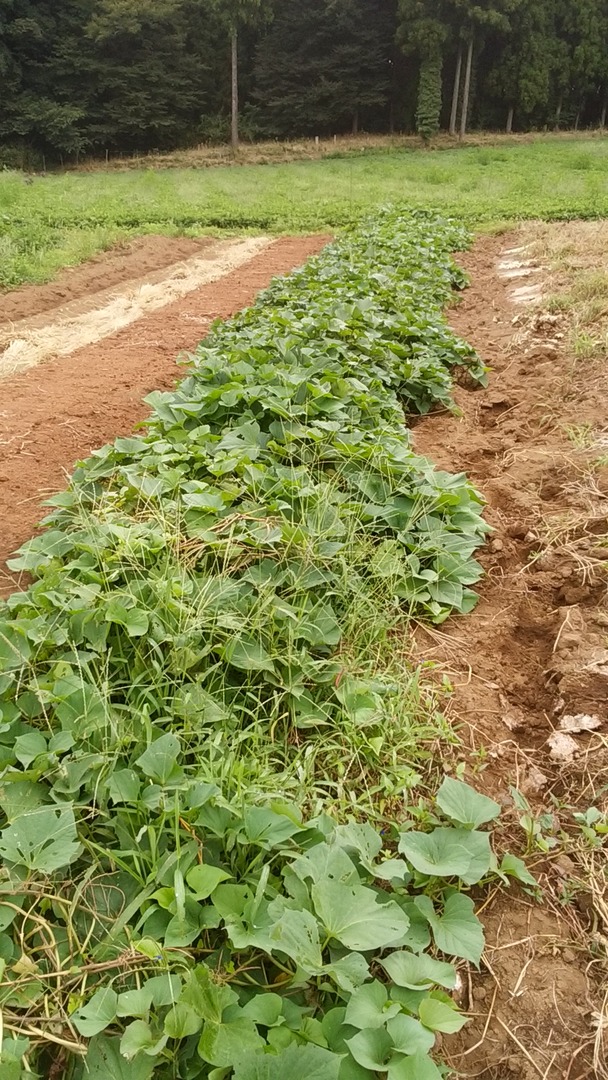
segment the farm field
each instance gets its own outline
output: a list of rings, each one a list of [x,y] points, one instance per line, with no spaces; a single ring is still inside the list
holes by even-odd
[[[181,371],[175,362],[182,351],[193,351],[216,318],[227,318],[254,301],[257,292],[268,285],[273,275],[287,272],[320,249],[329,238],[315,236],[277,239],[234,269],[216,259],[225,249],[214,242],[149,237],[132,243],[109,258],[101,256],[71,275],[68,271],[46,286],[26,287],[6,293],[0,303],[0,340],[6,344],[0,364],[2,396],[0,432],[0,511],[3,525],[0,540],[0,595],[7,595],[19,584],[20,576],[7,570],[6,559],[31,536],[40,518],[40,500],[62,489],[75,461],[118,435],[127,435],[150,412],[143,399],[149,392],[172,388]],[[151,311],[142,303],[142,294],[154,280],[162,287],[170,271],[176,281],[192,286],[192,259],[198,268],[193,288],[178,298],[167,292],[163,306]],[[199,262],[217,277],[200,285]],[[27,368],[33,352],[41,363]],[[116,328],[117,313],[122,329]]]
[[[8,562],[0,611],[0,707],[2,711],[0,1003],[4,1020],[0,1065],[9,1080],[27,1077],[248,1080],[436,1080],[443,1075],[494,1079],[605,1080],[608,1037],[606,651],[608,547],[605,394],[608,229],[603,221],[505,223],[494,166],[480,209],[471,200],[455,222],[430,212],[348,210],[360,223],[331,243],[320,233],[271,240],[261,222],[240,265],[228,265],[240,241],[195,237],[131,239],[128,246],[43,285],[5,293],[0,318],[43,341],[47,327],[88,334],[90,310],[120,294],[126,321],[120,330],[1,377],[0,500],[6,525],[0,559],[33,534],[41,493],[50,495],[48,526]],[[572,143],[588,164],[561,168],[561,189],[537,176],[535,216],[602,214],[602,140]],[[147,283],[179,282],[179,296],[157,310],[133,310]],[[39,199],[46,183],[127,180],[83,173],[24,186],[25,199]],[[335,218],[305,205],[313,229],[339,224],[340,186],[332,183]],[[181,347],[192,354],[176,390],[174,357]],[[453,152],[409,156],[439,167]],[[91,452],[60,495],[74,460]],[[486,230],[470,237],[463,217]]]
[[[73,265],[129,236],[160,232],[170,235],[202,235],[214,230],[269,232],[324,232],[358,219],[362,214],[386,203],[407,207],[428,207],[455,214],[472,224],[490,226],[526,217],[595,218],[608,213],[608,140],[604,138],[546,136],[535,141],[432,151],[420,149],[368,150],[339,157],[291,163],[231,167],[72,172],[35,177],[28,185],[20,173],[0,173],[0,286],[49,280],[61,267]]]

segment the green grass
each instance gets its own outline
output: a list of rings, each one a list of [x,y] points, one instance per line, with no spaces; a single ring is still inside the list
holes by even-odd
[[[127,236],[149,232],[194,234],[220,230],[290,232],[321,231],[338,227],[387,202],[402,207],[430,207],[455,215],[474,225],[502,223],[522,218],[594,218],[608,215],[608,140],[583,138],[579,140],[548,136],[526,144],[453,149],[435,153],[424,150],[392,150],[285,164],[233,167],[80,172],[36,178],[29,186],[19,173],[0,174],[0,284],[10,288],[22,282],[49,280],[61,266],[73,265]]]

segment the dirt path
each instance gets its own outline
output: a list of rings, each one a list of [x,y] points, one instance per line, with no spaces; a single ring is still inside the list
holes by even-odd
[[[270,245],[271,241],[263,236],[213,241],[206,246],[202,252],[139,278],[131,279],[116,287],[101,290],[25,319],[0,325],[0,378],[13,375],[48,359],[60,358],[92,344],[210,283],[219,279],[246,263]]]
[[[22,320],[135,279],[141,279],[176,262],[201,254],[218,241],[208,237],[197,239],[183,237],[179,238],[151,235],[134,239],[95,256],[83,264],[60,271],[53,281],[40,285],[26,285],[0,293],[0,324]]]
[[[468,742],[478,769],[472,781],[503,802],[508,825],[505,848],[520,852],[526,840],[507,786],[511,781],[526,795],[549,840],[571,827],[570,806],[601,805],[601,781],[606,781],[608,717],[608,674],[606,585],[603,570],[608,549],[601,546],[608,529],[608,477],[605,465],[592,465],[568,435],[582,423],[604,427],[606,414],[604,381],[575,365],[556,317],[513,304],[513,284],[498,270],[506,252],[522,244],[522,233],[481,240],[460,260],[472,276],[472,285],[450,317],[457,332],[476,347],[493,370],[488,391],[457,391],[463,416],[432,415],[415,427],[415,447],[445,469],[466,472],[488,501],[487,517],[495,530],[480,558],[486,572],[477,609],[463,620],[452,619],[439,633],[421,629],[417,641],[422,656],[450,673],[454,684],[453,719]],[[536,873],[545,893],[543,905],[515,890],[510,897],[500,890],[486,906],[483,917],[488,945],[480,974],[470,982],[463,1005],[475,1015],[451,1061],[460,1075],[495,1080],[575,1080],[606,1075],[595,1071],[593,1013],[598,1011],[597,965],[590,961],[588,933],[601,926],[588,873],[566,856],[540,852],[537,842],[530,840]],[[575,717],[591,719],[596,731],[572,735],[564,753],[563,732]]]
[[[0,383],[0,591],[5,595],[20,584],[5,567],[5,560],[31,536],[41,516],[40,501],[62,488],[75,462],[118,435],[128,433],[149,411],[141,399],[152,390],[170,388],[181,374],[175,363],[179,351],[193,349],[216,317],[228,317],[251,302],[273,275],[283,273],[302,263],[328,241],[324,236],[277,239],[243,266],[99,342],[59,360],[48,362]]]

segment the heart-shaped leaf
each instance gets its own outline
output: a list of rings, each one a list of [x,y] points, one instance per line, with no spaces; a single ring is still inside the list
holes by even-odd
[[[379,1027],[378,1028],[366,1029],[360,1031],[350,1039],[345,1040],[353,1059],[361,1066],[374,1072],[385,1072],[388,1064],[393,1054],[393,1045],[392,1040],[385,1028]]]
[[[446,954],[462,957],[479,966],[485,942],[483,928],[475,913],[475,905],[471,898],[461,893],[454,892],[446,898],[442,914],[438,915],[430,898],[425,896],[417,897],[415,902],[422,911],[430,924],[437,947]]]
[[[377,980],[359,987],[352,995],[346,1007],[345,1022],[359,1029],[384,1027],[387,1020],[399,1013],[401,1005],[389,1003],[389,996],[385,986]]]
[[[395,902],[380,903],[377,894],[372,890],[363,886],[344,884],[332,881],[320,881],[312,886],[311,893],[315,909],[327,935],[337,940],[353,951],[363,951],[382,948],[392,944],[397,944],[407,931],[409,924],[407,917]]]
[[[186,880],[188,885],[195,895],[196,900],[200,900],[208,898],[219,884],[232,876],[231,874],[217,867],[207,864],[201,864],[192,868],[186,875]]]
[[[427,997],[421,1003],[419,1009],[420,1020],[429,1030],[450,1034],[458,1032],[467,1022],[467,1018],[445,1003],[435,998]]]
[[[478,792],[467,784],[446,776],[436,795],[437,804],[446,816],[466,827],[475,828],[482,824],[493,820],[499,816],[501,809],[500,805],[493,800]]]
[[[381,960],[382,965],[393,982],[399,986],[417,990],[429,989],[434,985],[439,985],[452,990],[456,984],[456,971],[452,965],[438,961],[426,954],[417,955],[410,952],[403,951],[394,953]]]
[[[388,1068],[387,1080],[442,1080],[443,1075],[428,1055],[420,1051],[414,1055],[405,1057],[394,1056]]]

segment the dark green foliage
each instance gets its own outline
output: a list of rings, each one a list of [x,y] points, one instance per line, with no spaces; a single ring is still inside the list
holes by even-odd
[[[452,85],[440,87],[441,69],[451,84],[459,46],[474,41],[469,121],[502,127],[511,108],[520,127],[574,123],[598,125],[608,100],[608,0],[306,0],[99,0],[0,0],[0,138],[6,147],[0,160],[10,162],[33,151],[53,162],[111,150],[143,151],[227,138],[230,112],[230,36],[234,25],[239,30],[238,57],[242,127],[244,135],[289,138],[302,135],[332,135],[359,130],[378,131],[415,126],[426,139],[450,113]]]
[[[286,0],[277,10],[272,27],[258,47],[255,70],[254,117],[260,133],[282,137],[311,134],[325,135],[368,125],[375,109],[382,106],[386,115],[390,52],[394,26],[388,17],[392,6],[384,0],[307,0],[306,5],[297,0]]]
[[[229,101],[228,48],[225,27],[210,4],[192,0],[138,0],[132,4],[117,0],[43,0],[26,0],[9,8],[0,29],[0,50],[3,42],[8,73],[0,106],[0,136],[17,144],[25,144],[49,155],[74,158],[80,152],[126,147],[130,150],[167,147],[198,141],[203,115],[216,115]]]
[[[416,128],[425,141],[430,140],[439,130],[442,105],[442,86],[443,46],[448,35],[444,6],[433,0],[399,0],[398,14],[399,20],[397,37],[405,53],[416,57],[420,63],[416,117]]]

